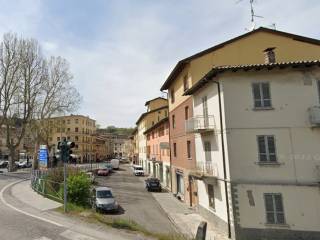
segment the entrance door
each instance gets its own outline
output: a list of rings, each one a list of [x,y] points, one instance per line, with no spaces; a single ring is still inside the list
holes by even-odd
[[[177,173],[176,175],[177,183],[177,193],[181,193],[179,194],[184,195],[184,186],[183,175]]]

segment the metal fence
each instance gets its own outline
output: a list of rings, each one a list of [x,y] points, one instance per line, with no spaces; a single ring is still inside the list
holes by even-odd
[[[63,183],[51,181],[47,179],[46,180],[47,175],[47,171],[43,171],[35,170],[31,172],[31,186],[33,190],[42,195],[48,198],[52,199],[56,201],[61,202],[63,201]]]

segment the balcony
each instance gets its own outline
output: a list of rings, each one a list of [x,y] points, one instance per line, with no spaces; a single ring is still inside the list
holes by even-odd
[[[195,169],[191,172],[191,175],[199,179],[211,177],[216,178],[218,177],[218,170],[217,165],[213,163],[210,161],[204,161],[200,162],[197,162],[196,165]]]
[[[308,109],[309,113],[310,124],[315,127],[317,126],[320,127],[320,106],[313,106]]]
[[[215,125],[214,115],[209,115],[207,116],[195,116],[186,120],[186,132],[189,133],[201,133],[214,131]]]

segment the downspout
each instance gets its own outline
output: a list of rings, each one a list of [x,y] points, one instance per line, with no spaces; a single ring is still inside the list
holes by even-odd
[[[171,128],[170,123],[169,108],[169,104],[168,105],[168,112],[169,128],[169,150],[170,156],[169,154],[170,160],[170,185],[171,193],[173,192],[172,175],[172,159],[171,144],[170,130]],[[169,103],[168,97],[168,93],[163,91],[160,91],[165,94],[166,94],[167,97],[166,98],[168,102]]]
[[[228,188],[226,179],[227,175],[226,168],[225,149],[224,142],[224,134],[223,129],[224,129],[223,125],[222,112],[221,93],[220,83],[217,81],[213,81],[213,83],[217,84],[218,91],[219,109],[220,127],[221,134],[222,150],[223,168],[223,174],[225,190],[226,205],[227,211],[228,232],[228,238],[231,238],[231,232],[230,213],[229,199],[228,192]]]

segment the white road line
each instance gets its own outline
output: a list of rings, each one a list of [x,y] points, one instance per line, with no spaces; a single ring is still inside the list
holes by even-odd
[[[78,233],[70,230],[67,230],[63,232],[59,235],[61,236],[68,239],[73,240],[96,240],[96,239],[89,236]]]
[[[3,188],[1,189],[0,194],[0,198],[2,202],[2,203],[14,210],[28,216],[45,222],[50,223],[59,227],[63,227],[64,226],[58,223],[45,218],[34,215],[17,208],[10,204],[5,200],[3,194],[4,196],[4,191],[10,187],[20,182],[24,181],[26,180],[18,180],[18,181],[11,183],[7,185]]]

